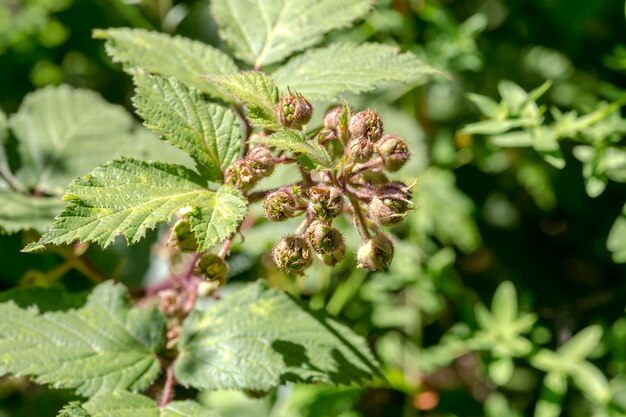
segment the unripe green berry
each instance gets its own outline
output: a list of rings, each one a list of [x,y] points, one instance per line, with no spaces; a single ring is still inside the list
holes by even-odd
[[[309,212],[314,216],[321,220],[329,221],[339,216],[343,212],[344,206],[344,200],[342,192],[336,187],[321,184],[316,186],[311,187],[308,192],[309,198]]]
[[[298,209],[298,203],[296,198],[289,188],[282,188],[267,195],[263,205],[266,216],[269,220],[279,222],[294,217]]]
[[[373,271],[378,271],[385,270],[389,267],[394,255],[394,246],[392,241],[387,234],[379,234],[365,243],[358,249],[357,256],[357,266],[360,268],[369,269]]]
[[[401,222],[407,214],[412,204],[411,199],[411,192],[404,184],[397,182],[391,182],[377,187],[375,194],[370,203],[368,211],[369,217],[376,223],[383,226],[392,226]]]
[[[395,172],[404,166],[410,157],[410,153],[406,141],[398,136],[387,134],[382,137],[380,141],[377,142],[376,146],[376,150],[383,160],[384,169],[390,172]]]
[[[306,239],[314,251],[320,254],[330,253],[334,252],[344,246],[343,236],[340,231],[318,220],[314,220],[310,225],[305,232]]]
[[[358,137],[352,139],[348,142],[346,151],[347,155],[351,161],[358,163],[364,163],[370,160],[373,154],[374,149],[372,144],[367,138],[363,137]]]
[[[311,103],[305,99],[301,94],[292,94],[291,95],[281,98],[276,109],[277,118],[282,125],[288,128],[297,129],[301,129],[303,125],[307,124],[311,118],[313,109]]]
[[[324,264],[328,266],[334,266],[341,261],[345,257],[346,249],[344,244],[336,250],[332,252],[318,255]]]
[[[246,160],[250,161],[252,170],[254,171],[256,176],[259,178],[270,176],[273,173],[275,165],[275,161],[269,149],[262,146],[258,146],[251,149],[246,156]]]
[[[231,184],[242,191],[246,191],[253,187],[260,178],[259,171],[254,167],[255,163],[246,159],[242,159],[235,162],[226,169],[225,176],[226,182]]]
[[[348,130],[351,138],[355,138],[364,137],[373,143],[377,141],[382,137],[383,131],[383,123],[377,113],[372,110],[364,110],[366,111],[359,112],[355,114],[349,119]]]
[[[311,265],[312,261],[311,253],[309,245],[303,238],[293,235],[289,235],[279,240],[273,248],[272,252],[272,256],[275,263],[283,273],[290,274],[301,275],[305,269]]]
[[[201,258],[196,266],[196,273],[202,276],[205,280],[217,282],[221,285],[225,283],[228,276],[228,264],[220,257],[214,254],[207,254]]]
[[[184,218],[177,221],[173,227],[169,239],[169,244],[181,251],[186,252],[192,252],[197,250],[198,244],[195,236],[191,229],[191,225],[189,219]]]

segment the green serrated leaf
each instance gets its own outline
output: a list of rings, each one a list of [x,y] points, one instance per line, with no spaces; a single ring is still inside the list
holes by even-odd
[[[0,190],[0,218],[0,232],[5,233],[14,233],[23,230],[31,229],[41,233],[48,229],[54,218],[63,208],[65,204],[58,197],[38,197],[26,195],[11,191]]]
[[[269,136],[263,137],[258,137],[254,139],[254,143],[263,144],[280,150],[293,152],[304,167],[308,169],[325,169],[330,167],[332,163],[332,159],[324,147],[314,140],[307,140],[303,133],[295,130],[288,129],[282,130]]]
[[[232,234],[247,212],[247,201],[233,186],[223,185],[214,191],[207,188],[207,182],[194,172],[181,166],[161,163],[151,163],[129,159],[121,159],[96,168],[92,173],[77,179],[69,185],[65,198],[71,202],[55,220],[50,230],[36,243],[27,246],[24,251],[40,250],[45,244],[60,245],[78,240],[95,242],[106,248],[119,235],[126,237],[129,243],[135,243],[159,223],[169,221],[175,212],[183,208],[188,208],[192,228],[199,242],[199,250],[203,251],[222,241]]]
[[[115,28],[94,31],[94,37],[107,40],[105,46],[107,52],[115,62],[121,62],[131,73],[137,66],[150,73],[174,77],[188,85],[202,92],[218,98],[223,98],[222,92],[206,82],[206,75],[225,75],[237,72],[238,68],[230,57],[217,49],[206,44],[179,36],[172,36],[162,33],[148,31],[140,29]]]
[[[176,380],[185,386],[192,386],[199,389],[242,389],[267,390],[287,381],[307,382],[324,381],[343,384],[361,381],[379,374],[376,362],[369,351],[366,342],[348,328],[317,312],[313,312],[286,294],[266,287],[261,281],[235,293],[204,311],[196,311],[184,321],[179,346],[180,355],[175,363]]]
[[[62,194],[71,180],[98,165],[123,155],[130,156],[137,155],[138,147],[137,142],[133,141],[132,130],[135,125],[132,118],[122,107],[108,103],[92,91],[76,89],[66,86],[44,88],[26,96],[17,114],[10,118],[10,126],[18,141],[21,160],[21,169],[15,175],[24,185],[48,194]]]
[[[348,43],[337,43],[324,48],[314,49],[294,58],[271,75],[280,89],[285,89],[289,88],[302,94],[308,99],[333,99],[346,92],[357,93],[371,91],[388,82],[415,82],[421,80],[425,80],[427,76],[439,72],[422,62],[411,52],[401,53],[397,47],[382,44],[368,43],[360,45]]]
[[[193,401],[179,401],[171,402],[162,408],[158,407],[154,400],[142,395],[121,391],[108,394],[95,396],[83,404],[77,402],[73,402],[65,406],[60,412],[58,417],[220,417],[217,413],[208,409]]]
[[[260,72],[242,72],[235,75],[220,77],[210,77],[208,81],[214,83],[239,101],[245,104],[248,117],[253,125],[273,130],[280,128],[276,118],[275,107],[279,100],[279,93],[278,89],[270,77]]]
[[[334,29],[345,27],[368,12],[373,4],[373,0],[273,0],[269,1],[255,0],[223,0],[212,2],[211,10],[219,26],[219,35],[231,45],[236,56],[244,61],[257,67],[281,61],[296,51],[303,50],[321,41],[324,34]]]
[[[175,79],[143,74],[136,74],[137,93],[133,100],[138,113],[145,121],[145,125],[161,135],[164,140],[186,152],[194,159],[198,170],[207,180],[221,182],[224,170],[239,156],[241,144],[240,127],[235,112],[219,105],[205,102],[196,90],[191,90]]]
[[[0,373],[9,373],[15,375],[32,375],[37,382],[51,384],[56,387],[76,389],[77,394],[88,396],[118,389],[140,390],[146,388],[160,373],[160,363],[155,353],[162,345],[149,346],[137,335],[137,331],[155,325],[149,321],[143,321],[129,309],[126,288],[106,281],[94,290],[83,308],[66,312],[50,312],[39,315],[35,308],[23,309],[10,302],[0,304]],[[160,333],[164,332],[164,321],[160,320]]]

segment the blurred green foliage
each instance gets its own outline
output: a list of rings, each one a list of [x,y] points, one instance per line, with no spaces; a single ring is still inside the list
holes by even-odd
[[[198,399],[229,417],[258,416],[346,417],[409,416],[578,416],[610,417],[626,415],[626,318],[625,314],[626,276],[626,164],[624,105],[626,101],[626,25],[622,0],[589,1],[585,0],[381,0],[372,14],[352,30],[330,36],[359,42],[369,40],[397,44],[451,75],[421,87],[392,85],[363,98],[346,97],[352,105],[376,108],[387,122],[387,129],[406,136],[416,153],[397,177],[410,183],[417,178],[414,213],[396,230],[398,255],[388,272],[368,274],[356,268],[351,258],[334,270],[317,267],[295,282],[286,280],[273,267],[266,254],[284,225],[262,224],[235,246],[231,267],[232,280],[247,281],[262,276],[274,285],[300,292],[314,308],[325,309],[370,339],[390,383],[368,388],[286,385],[261,400],[227,392],[201,393]],[[92,29],[119,26],[139,27],[182,34],[214,45],[218,42],[206,1],[192,0],[3,0],[0,6],[0,106],[8,115],[16,110],[26,94],[46,85],[64,83],[96,90],[109,101],[129,107],[130,80],[104,53],[102,43],[91,38]],[[136,287],[163,275],[164,262],[150,244],[163,237],[155,233],[138,247],[127,248],[121,241],[105,252],[92,247],[84,254],[62,252],[42,255],[18,254],[23,242],[33,240],[29,233],[0,237],[0,288],[10,291],[1,297],[47,304],[36,288],[52,286],[60,302],[56,305],[42,304],[46,310],[80,307],[83,291],[93,286],[93,268]],[[25,380],[0,379],[0,417],[52,416],[73,397],[66,392],[50,391]],[[348,247],[359,243],[348,225],[344,225]],[[5,145],[9,159],[16,154],[9,139]]]

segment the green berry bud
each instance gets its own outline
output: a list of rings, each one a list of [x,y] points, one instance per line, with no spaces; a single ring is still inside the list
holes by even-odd
[[[250,161],[250,165],[255,175],[259,178],[270,176],[273,173],[275,165],[275,160],[268,148],[262,146],[258,146],[250,150],[246,156],[246,160]]]
[[[169,239],[169,244],[177,248],[178,250],[186,252],[192,252],[196,251],[198,246],[196,238],[191,229],[191,225],[189,219],[184,218],[177,221],[173,227]]]
[[[201,258],[196,266],[196,273],[202,276],[205,280],[217,282],[221,285],[225,283],[228,276],[228,264],[220,257],[214,254],[207,254]]]
[[[343,212],[344,206],[344,201],[342,193],[338,188],[321,184],[316,186],[311,187],[308,192],[309,198],[309,212],[316,217],[321,220],[329,221],[339,216]]]
[[[246,159],[242,159],[234,162],[232,165],[228,167],[225,173],[226,182],[231,184],[242,191],[246,191],[253,187],[260,177],[259,172],[254,166],[253,162]]]
[[[267,195],[263,205],[266,217],[272,221],[279,222],[294,217],[298,209],[298,201],[289,188],[282,188]]]
[[[320,254],[332,253],[345,246],[344,244],[343,237],[340,231],[318,220],[314,220],[310,225],[305,232],[305,236],[307,241],[313,249],[316,252]]]
[[[351,139],[348,143],[346,151],[348,156],[353,162],[360,163],[364,163],[370,160],[373,154],[373,145],[367,138],[363,137],[359,137]]]
[[[394,246],[392,241],[387,234],[379,234],[365,243],[358,249],[357,256],[357,266],[360,268],[369,269],[373,271],[378,271],[385,270],[389,267],[394,255]]]
[[[410,157],[410,153],[406,141],[398,136],[387,134],[382,137],[380,141],[376,145],[376,149],[383,161],[384,169],[390,172],[395,172],[404,166]]]
[[[276,109],[277,118],[282,125],[288,128],[297,129],[301,129],[303,125],[307,124],[311,118],[313,109],[311,104],[301,94],[293,94],[282,98],[279,102]]]
[[[408,187],[401,183],[397,182],[391,182],[377,187],[375,194],[370,203],[368,213],[370,218],[376,223],[383,226],[392,226],[401,222],[407,214],[412,205],[411,198],[411,193]]]
[[[289,235],[279,240],[273,248],[272,253],[273,259],[275,263],[284,273],[289,274],[301,275],[305,269],[311,265],[312,259],[309,245],[307,243],[303,238],[293,235]]]
[[[383,123],[379,116],[372,110],[367,110],[354,114],[350,119],[348,125],[348,130],[351,138],[355,138],[364,137],[373,143],[377,141],[382,137],[383,131]]]

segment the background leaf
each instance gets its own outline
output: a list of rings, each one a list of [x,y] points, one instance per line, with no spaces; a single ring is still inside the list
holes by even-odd
[[[313,312],[282,292],[267,288],[261,281],[240,290],[204,311],[196,311],[184,321],[179,347],[180,354],[175,364],[175,376],[181,384],[201,389],[242,389],[267,390],[285,381],[349,383],[371,378],[378,373],[376,362],[369,351],[364,340],[355,334],[348,328],[319,313]]]
[[[70,243],[76,240],[96,242],[106,248],[119,235],[125,236],[129,243],[135,243],[159,223],[169,221],[175,212],[182,208],[190,208],[190,221],[200,246],[199,250],[203,251],[220,242],[232,234],[246,213],[246,200],[234,187],[226,185],[219,187],[216,191],[208,190],[206,182],[194,172],[184,167],[161,163],[150,163],[129,159],[121,159],[99,167],[90,174],[76,180],[70,184],[65,198],[71,202],[55,220],[51,228],[38,243],[31,244],[24,250],[29,251],[39,249],[45,244],[57,244]]]
[[[371,91],[388,82],[408,82],[425,81],[428,76],[438,72],[424,63],[411,52],[400,53],[398,47],[373,43],[367,43],[360,45],[349,43],[338,43],[322,48],[309,50],[303,54],[294,58],[274,72],[272,76],[279,88],[284,89],[288,88],[302,94],[308,99],[333,99],[346,92],[357,93]]]
[[[211,10],[220,27],[219,35],[231,45],[236,56],[246,62],[258,66],[274,63],[282,60],[296,51],[305,49],[319,42],[324,34],[331,30],[347,26],[353,21],[366,14],[373,4],[373,0],[273,0],[269,1],[257,0],[223,0],[211,2]]]
[[[9,233],[13,233],[23,230],[31,229],[41,233],[48,229],[55,215],[59,213],[63,208],[65,204],[57,197],[38,197],[26,195],[11,191],[6,191],[0,190],[0,218],[0,232]]]
[[[13,115],[10,120],[10,126],[18,142],[21,166],[16,175],[21,182],[31,188],[50,194],[62,194],[69,182],[77,176],[90,171],[95,166],[122,155],[132,156],[142,152],[141,145],[133,140],[132,131],[135,125],[132,118],[122,107],[109,104],[96,94],[87,90],[74,89],[68,86],[45,88],[29,95],[25,98],[17,114]]]
[[[128,71],[139,67],[150,73],[174,77],[188,85],[202,92],[218,98],[223,98],[222,93],[204,80],[207,75],[224,75],[237,72],[238,68],[230,57],[217,49],[201,42],[178,36],[172,36],[162,33],[148,31],[140,29],[114,28],[116,29],[98,30],[94,32],[94,37],[107,40],[105,45],[107,52],[115,62],[121,62]]]
[[[14,375],[32,375],[37,382],[52,384],[56,387],[73,388],[78,394],[87,396],[119,389],[139,390],[146,388],[160,373],[160,364],[155,352],[162,347],[158,345],[148,346],[131,331],[156,326],[164,333],[165,318],[159,313],[152,314],[149,321],[138,321],[139,317],[128,307],[126,289],[109,281],[93,290],[84,308],[73,311],[38,314],[36,308],[23,309],[10,302],[0,304],[0,373],[10,373]]]
[[[145,120],[145,125],[161,135],[164,140],[186,152],[194,159],[198,171],[208,180],[221,182],[224,170],[239,156],[241,143],[240,126],[235,113],[220,105],[205,102],[195,90],[191,90],[175,79],[141,74],[137,74],[135,78],[137,89],[133,102],[139,115]]]

